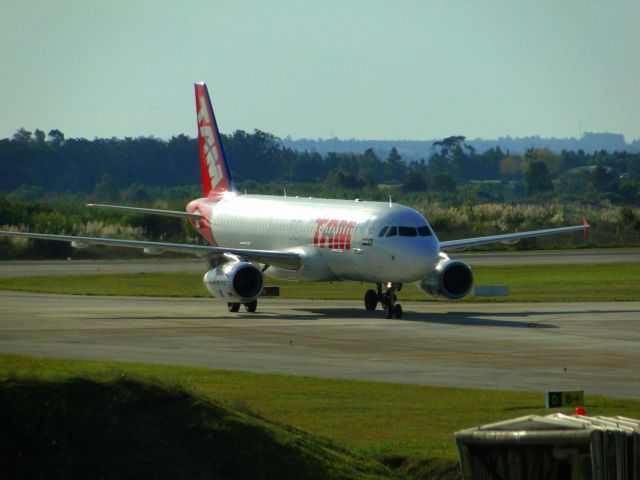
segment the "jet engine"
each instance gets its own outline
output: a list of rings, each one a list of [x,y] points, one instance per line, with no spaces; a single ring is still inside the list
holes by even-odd
[[[429,295],[437,298],[446,299],[459,299],[469,294],[473,285],[473,275],[470,267],[463,262],[449,258],[446,254],[440,252],[440,260],[432,272],[427,276],[418,282],[419,288]]]
[[[203,281],[208,291],[217,299],[229,302],[234,302],[245,303],[256,299],[261,293],[263,289],[263,276],[261,270],[253,264],[241,261],[220,264],[215,268],[207,272],[204,276]]]

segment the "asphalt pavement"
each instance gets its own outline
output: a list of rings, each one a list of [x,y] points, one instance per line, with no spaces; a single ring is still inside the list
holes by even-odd
[[[402,383],[533,391],[543,392],[558,389],[583,389],[586,393],[640,399],[640,302],[499,304],[439,303],[403,303],[405,314],[403,320],[386,320],[380,311],[366,312],[359,301],[261,300],[257,314],[227,312],[226,305],[210,299],[75,296],[0,292],[0,352],[50,357],[131,361]]]

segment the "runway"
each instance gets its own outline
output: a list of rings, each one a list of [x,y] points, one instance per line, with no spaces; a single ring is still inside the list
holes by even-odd
[[[207,299],[67,296],[8,292],[0,292],[0,352],[43,356],[144,362],[389,382],[534,391],[544,392],[551,389],[583,389],[586,393],[640,399],[640,302],[555,304],[550,303],[520,304],[402,303],[406,313],[402,320],[385,320],[380,312],[365,312],[360,301],[321,301],[261,300],[257,314],[227,312],[226,305]]]
[[[205,263],[198,258],[148,258],[146,259],[111,260],[59,260],[37,261],[8,261],[0,262],[0,278],[21,276],[80,275],[114,273],[190,272],[203,274],[206,270]],[[597,250],[558,252],[510,252],[488,253],[453,253],[452,256],[468,263],[473,267],[483,265],[529,265],[552,264],[587,264],[610,263],[640,263],[640,249],[628,249],[626,250]]]

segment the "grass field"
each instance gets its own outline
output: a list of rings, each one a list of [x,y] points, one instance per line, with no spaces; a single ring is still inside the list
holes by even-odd
[[[640,289],[637,284],[640,277],[640,263],[629,264],[513,266],[481,266],[474,268],[475,282],[479,285],[503,284],[509,286],[509,297],[467,297],[465,301],[495,302],[612,301],[640,301]],[[199,274],[178,274],[146,273],[142,274],[115,274],[55,277],[24,277],[0,279],[0,289],[55,293],[65,293],[91,295],[129,295],[152,296],[208,297]],[[267,279],[266,285],[280,285],[282,298],[303,299],[361,299],[365,291],[373,286],[356,282],[316,283],[286,282]],[[407,284],[400,293],[399,298],[406,301],[426,301],[431,300],[413,284]]]
[[[278,431],[269,435],[284,436],[282,442],[298,442],[300,434],[305,432],[318,440],[310,443],[310,449],[328,449],[324,456],[334,458],[343,448],[350,453],[338,469],[349,471],[365,468],[368,477],[383,476],[384,472],[369,464],[367,458],[403,465],[406,472],[435,471],[441,473],[436,478],[450,478],[451,472],[455,472],[457,455],[453,433],[463,428],[528,414],[545,414],[551,411],[544,409],[544,392],[515,392],[406,385],[226,371],[207,369],[107,362],[47,359],[7,355],[0,355],[0,385],[18,381],[38,382],[57,387],[72,379],[82,379],[105,385],[125,379],[138,385],[157,387],[172,392],[185,392],[225,410],[227,415],[243,418],[252,425],[276,425]],[[589,415],[621,415],[634,418],[640,418],[640,401],[591,396],[586,392],[586,408]],[[41,406],[46,409],[48,403],[56,404],[52,398]],[[349,474],[330,478],[352,478]],[[91,431],[93,425],[83,425]]]

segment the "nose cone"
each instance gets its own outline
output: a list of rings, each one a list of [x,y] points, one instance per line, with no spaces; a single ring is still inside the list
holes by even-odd
[[[389,279],[398,282],[409,282],[418,280],[424,278],[428,273],[432,271],[438,259],[439,248],[437,239],[433,236],[427,237],[396,237],[377,243],[377,246],[383,250],[387,258],[391,258],[391,262],[387,265],[388,269],[387,274]]]
[[[424,277],[427,273],[433,269],[438,258],[439,248],[437,239],[433,236],[427,237],[416,237],[408,238],[400,253],[401,260],[405,265],[407,272],[417,279]]]

